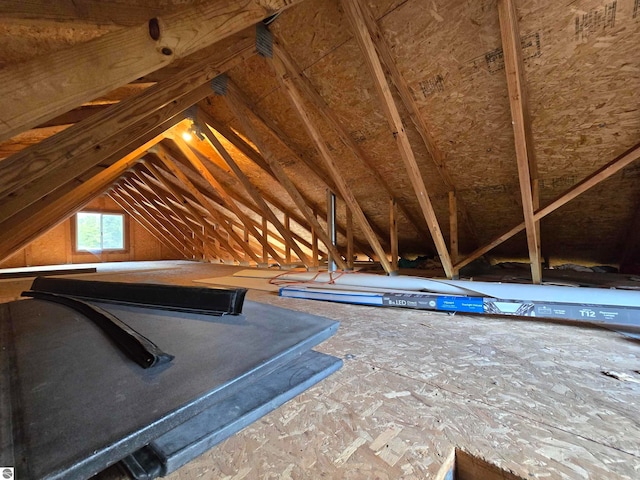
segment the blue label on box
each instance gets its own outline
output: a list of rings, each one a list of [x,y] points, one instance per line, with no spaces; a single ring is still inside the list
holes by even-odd
[[[482,297],[469,297],[447,296],[439,296],[437,299],[437,309],[440,310],[465,312],[474,313],[484,313],[484,302]]]

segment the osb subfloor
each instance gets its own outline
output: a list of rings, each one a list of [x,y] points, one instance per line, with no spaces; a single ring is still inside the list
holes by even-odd
[[[640,344],[611,331],[542,322],[354,306],[281,298],[267,292],[249,291],[248,299],[330,317],[342,322],[338,334],[317,349],[344,359],[344,367],[326,380],[171,475],[170,479],[296,479],[303,478],[358,479],[433,478],[454,445],[526,478],[570,479],[640,479]],[[190,285],[193,279],[230,275],[237,267],[178,262],[144,263],[137,270],[128,265],[85,276],[112,280],[154,282]],[[8,299],[26,285],[25,281],[0,282],[0,298]],[[602,371],[626,372],[631,380],[622,381],[603,375]]]

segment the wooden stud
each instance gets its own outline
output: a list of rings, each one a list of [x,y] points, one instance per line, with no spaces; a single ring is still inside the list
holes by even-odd
[[[6,67],[0,71],[0,141],[35,126],[147,74],[255,24],[273,13],[296,4],[300,0],[213,0],[181,9],[171,14],[153,19],[138,26],[118,29],[96,38],[44,56]]]
[[[210,172],[202,162],[198,156],[193,152],[183,139],[177,136],[173,136],[172,139],[185,157],[202,178],[204,178],[211,187],[223,201],[229,210],[235,214],[241,222],[247,225],[251,234],[256,238],[274,259],[274,260],[281,264],[285,262],[282,258],[272,247],[264,237],[256,229],[247,215],[241,210],[232,197],[228,194],[226,190]]]
[[[288,266],[292,264],[291,250],[291,248],[288,243],[287,245],[286,243],[285,252],[285,260]],[[284,216],[284,227],[287,231],[291,231],[290,219],[289,215],[285,213]]]
[[[286,248],[293,249],[305,266],[311,265],[308,257],[297,244],[290,234],[290,230],[283,225],[271,209],[264,199],[263,196],[251,182],[217,138],[212,130],[207,126],[201,131],[205,137],[224,160],[240,181],[249,195],[258,206],[262,213],[283,237]],[[290,253],[289,260],[284,259],[288,265],[290,262]]]
[[[267,247],[268,241],[268,229],[266,217],[262,217],[262,227],[261,232],[264,239],[262,253],[262,259],[264,266],[268,267],[268,259],[269,259]]]
[[[383,110],[389,123],[413,188],[417,197],[443,267],[448,278],[453,277],[453,266],[436,216],[410,144],[401,118],[391,92],[383,69],[375,50],[374,44],[371,38],[372,33],[368,29],[363,17],[362,7],[358,0],[342,0],[342,5],[352,25],[357,40],[373,78],[376,89],[380,97]]]
[[[534,212],[533,221],[538,221],[566,204],[575,198],[618,172],[640,157],[640,143],[617,157],[569,189],[547,205]],[[460,269],[480,257],[526,228],[523,222],[500,235],[486,245],[474,251],[464,259],[457,264],[456,268]]]
[[[396,272],[398,269],[398,258],[399,254],[398,249],[398,235],[397,212],[397,202],[395,198],[390,198],[389,203],[390,229],[390,242],[391,248],[390,252],[392,269]]]
[[[310,137],[312,140],[342,197],[352,212],[357,222],[386,272],[390,274],[392,270],[381,245],[359,204],[339,171],[335,161],[315,124],[306,111],[301,95],[279,58],[275,57],[271,62],[275,69],[277,78],[283,87]],[[338,256],[335,261],[341,260]]]
[[[528,134],[530,130],[530,122],[528,110],[521,45],[517,15],[512,0],[498,0],[498,7],[505,64],[515,143],[516,156],[527,240],[533,283],[537,284],[541,283],[542,272],[541,263],[539,230],[533,218],[535,208],[532,193],[532,187],[530,171],[530,164],[535,162],[534,158],[529,158],[532,151],[532,140]]]
[[[162,146],[158,146],[157,150],[154,152],[164,165],[182,184],[196,199],[199,203],[219,225],[223,226],[230,236],[256,263],[260,263],[259,258],[253,250],[239,238],[227,223],[222,215],[214,209],[209,206],[206,198],[180,169]]]
[[[328,252],[336,258],[336,262],[341,270],[347,267],[342,259],[337,249],[332,244],[327,232],[319,224],[315,214],[309,207],[297,188],[290,179],[272,152],[267,146],[264,140],[250,122],[241,109],[241,103],[236,95],[237,91],[233,90],[227,92],[224,98],[231,111],[240,123],[242,128],[249,139],[257,146],[268,165],[282,186],[287,192],[307,221],[311,228],[313,238],[314,235],[319,236],[326,247]],[[315,244],[312,237],[312,259],[315,267],[318,257],[317,240]]]
[[[347,236],[346,234],[347,242],[347,270],[354,270],[354,256],[355,258],[354,246],[353,217],[351,211],[347,205],[346,210],[346,224]]]
[[[450,217],[449,215],[450,238],[450,250],[452,262],[457,262],[459,254],[458,245],[458,209],[457,194],[455,190],[451,190],[448,195],[449,201],[449,209]],[[457,275],[457,273],[454,266],[454,275]]]
[[[318,231],[315,226],[312,226],[312,251],[313,267],[318,269],[319,265],[318,244]],[[329,245],[325,244],[330,251],[335,248],[332,244],[330,240],[328,240]],[[315,220],[314,224],[320,225],[318,224],[316,211],[315,210],[312,214]],[[326,260],[328,261],[329,256]],[[331,245],[331,248],[328,246]]]

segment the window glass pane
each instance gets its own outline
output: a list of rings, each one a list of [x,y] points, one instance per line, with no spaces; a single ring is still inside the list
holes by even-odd
[[[121,215],[114,215],[104,214],[102,217],[102,238],[103,242],[102,247],[104,249],[124,249],[124,217]]]
[[[81,212],[77,214],[77,250],[98,250],[101,248],[100,215],[101,214]]]

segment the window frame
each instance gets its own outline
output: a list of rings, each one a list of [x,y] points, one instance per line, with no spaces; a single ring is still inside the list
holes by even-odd
[[[129,216],[126,212],[114,210],[82,210],[73,215],[73,219],[71,223],[71,230],[73,253],[77,254],[128,253],[129,251]],[[78,240],[77,236],[78,232],[78,213],[100,214],[101,220],[100,224],[102,229],[102,215],[118,215],[123,217],[123,248],[115,249],[101,249],[91,250],[78,248]]]

